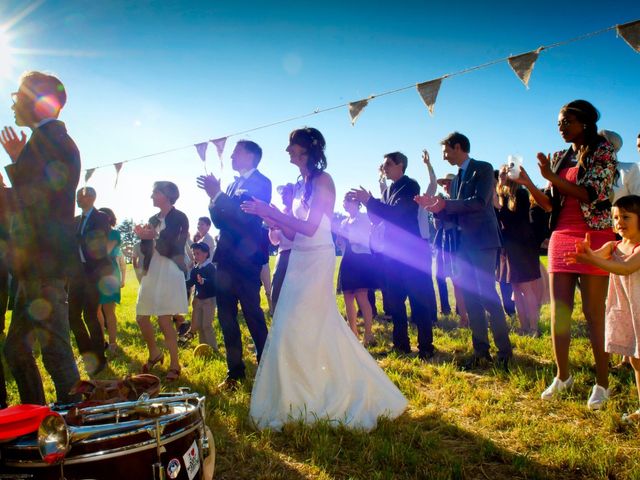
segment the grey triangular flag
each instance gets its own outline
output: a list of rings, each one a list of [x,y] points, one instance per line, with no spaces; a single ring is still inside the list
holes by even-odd
[[[195,144],[195,148],[196,148],[198,154],[203,162],[206,162],[206,152],[208,144],[208,142],[202,142],[204,143]]]
[[[441,84],[443,78],[438,78],[438,79],[425,82],[416,85],[417,90],[428,109],[431,116],[433,116],[434,108]]]
[[[368,99],[358,101],[349,103],[348,106],[349,113],[351,120],[352,125],[355,125],[357,119],[363,110],[368,104]]]
[[[123,164],[123,162],[117,162],[119,163],[115,163],[114,165],[116,172],[116,177],[114,185],[114,190],[117,186],[118,181],[119,177],[119,174],[122,168]]]
[[[86,171],[84,181],[85,179],[85,183],[87,183],[95,171],[95,168],[91,168],[93,169],[87,169]]]
[[[541,46],[537,50],[522,54],[509,57],[508,62],[510,66],[515,73],[528,90],[528,83],[536,61],[542,48]]]
[[[640,20],[636,20],[636,21],[621,25],[618,25],[616,28],[618,35],[622,37],[629,46],[633,48],[636,52],[640,53]]]

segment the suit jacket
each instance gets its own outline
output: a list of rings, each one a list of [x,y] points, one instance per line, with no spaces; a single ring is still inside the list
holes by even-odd
[[[159,233],[159,237],[155,240],[141,240],[141,251],[144,256],[143,267],[144,273],[148,270],[152,256],[157,253],[173,260],[176,264],[183,272],[187,273],[187,267],[185,261],[185,245],[189,237],[189,224],[188,219],[184,213],[173,207],[165,217],[165,228]],[[149,220],[149,224],[155,227],[162,222],[157,215],[153,215]]]
[[[213,258],[220,268],[228,267],[244,270],[254,270],[268,261],[268,254],[264,238],[261,217],[245,213],[240,208],[241,203],[254,197],[269,203],[271,200],[272,182],[257,170],[245,180],[240,189],[235,191],[231,196],[227,194],[220,194],[210,209],[211,219],[220,232],[218,243]]]
[[[66,131],[66,127],[61,121],[53,120],[33,130],[32,134],[15,163],[5,168],[12,185],[10,193],[14,213],[11,223],[11,261],[14,273],[20,278],[59,278],[68,274],[70,266],[74,264],[75,255],[74,226],[75,195],[80,173],[80,156],[77,147]]]
[[[82,229],[82,216],[75,216],[75,227],[77,244],[82,253],[84,260],[84,268],[86,273],[93,276],[104,276],[113,273],[113,265],[109,257],[107,245],[109,235],[111,228],[108,215],[94,208],[93,208],[86,219],[84,229]]]
[[[382,199],[370,198],[366,204],[367,212],[372,223],[376,224],[383,223],[384,227],[383,244],[381,249],[376,245],[372,245],[372,249],[376,251],[382,250],[383,255],[405,264],[414,265],[417,257],[416,253],[425,249],[424,242],[420,235],[418,220],[418,205],[413,198],[420,193],[420,186],[416,181],[405,175],[390,185],[384,193]]]
[[[478,249],[500,248],[502,244],[499,228],[493,202],[493,195],[495,184],[493,169],[492,165],[486,162],[471,159],[463,177],[458,174],[452,182],[452,198],[446,201],[444,209],[437,215],[440,219],[455,221],[459,232],[459,249]]]

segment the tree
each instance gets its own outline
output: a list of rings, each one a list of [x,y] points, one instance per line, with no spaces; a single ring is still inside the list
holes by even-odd
[[[132,255],[134,246],[138,240],[136,236],[133,231],[135,224],[134,220],[129,218],[124,220],[117,226],[117,230],[121,233],[122,245],[122,251],[127,263],[131,263],[132,259]]]

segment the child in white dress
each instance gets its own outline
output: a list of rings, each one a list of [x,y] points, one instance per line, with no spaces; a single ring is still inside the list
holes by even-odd
[[[621,241],[608,242],[601,249],[591,251],[589,234],[585,235],[585,240],[576,244],[576,252],[567,254],[567,262],[589,263],[611,273],[606,305],[605,328],[605,352],[628,356],[635,373],[636,386],[640,398],[640,195],[627,195],[616,200],[612,209],[612,218],[615,232],[622,237]],[[636,423],[640,423],[640,408],[632,413],[623,415],[623,421]]]

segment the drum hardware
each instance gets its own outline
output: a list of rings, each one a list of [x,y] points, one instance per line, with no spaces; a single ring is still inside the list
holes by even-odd
[[[163,432],[164,428],[160,424],[160,419],[156,417],[155,424],[155,431],[156,449],[157,461],[152,465],[153,475],[154,480],[166,480],[166,471],[161,459],[161,454],[166,452],[166,449],[162,446],[161,441],[161,436]]]

